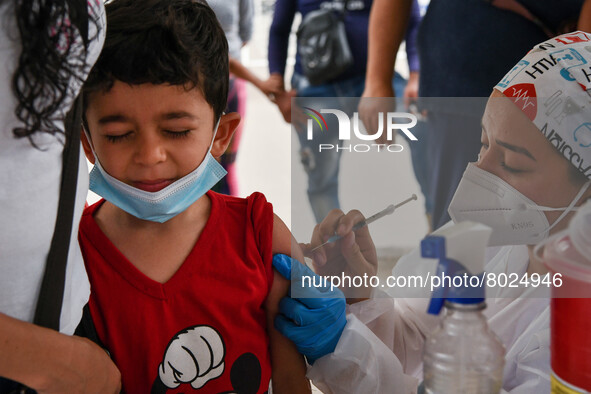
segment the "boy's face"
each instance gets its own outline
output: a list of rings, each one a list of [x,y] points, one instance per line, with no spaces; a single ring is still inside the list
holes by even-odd
[[[194,170],[203,160],[212,141],[215,123],[213,109],[207,102],[198,88],[186,90],[181,86],[144,84],[138,85],[130,85],[116,80],[113,86],[108,92],[97,92],[90,95],[86,115],[93,148],[104,170],[112,176],[125,183],[145,191],[154,192],[160,190]],[[239,121],[237,113],[222,116],[211,153],[215,158],[224,152]],[[90,150],[87,139],[83,136],[83,143],[88,159],[94,164],[94,156]]]

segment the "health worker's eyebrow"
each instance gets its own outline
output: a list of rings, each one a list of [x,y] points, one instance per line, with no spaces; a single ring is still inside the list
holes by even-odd
[[[502,141],[498,139],[495,139],[495,142],[499,145],[505,148],[514,152],[522,154],[533,160],[537,162],[536,158],[529,152],[526,148],[510,144],[506,142]],[[481,123],[482,128],[485,134],[487,134],[484,124]]]
[[[537,161],[533,155],[526,149],[522,147],[517,146],[495,139],[496,143],[501,146],[505,147],[505,148],[514,152],[522,154],[528,157],[534,161]]]

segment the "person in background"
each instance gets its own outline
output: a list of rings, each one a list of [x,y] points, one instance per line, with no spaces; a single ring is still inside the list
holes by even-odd
[[[584,0],[472,0],[431,0],[418,33],[418,47],[421,66],[420,75],[419,97],[469,97],[484,98],[488,96],[489,90],[524,53],[537,43],[561,32],[573,30]],[[428,155],[432,169],[429,192],[433,200],[433,228],[437,228],[450,220],[447,209],[467,163],[476,160],[480,144],[478,131],[483,110],[482,100],[475,99],[474,107],[458,106],[454,100],[436,100],[427,111],[429,135]],[[404,29],[409,18],[410,0],[375,0],[370,19],[367,76],[363,97],[390,97],[392,93],[389,84],[398,48],[404,36]],[[364,122],[373,115],[371,108],[360,107],[360,117]],[[504,26],[501,30],[490,26]]]
[[[269,35],[269,48],[268,52],[270,80],[283,93],[276,95],[277,105],[286,121],[291,122],[291,97],[304,98],[307,106],[315,98],[319,98],[322,106],[329,105],[321,98],[359,98],[364,90],[368,45],[368,25],[372,0],[340,1],[315,0],[311,1],[297,0],[277,0]],[[353,57],[353,65],[333,80],[313,86],[303,73],[300,61],[300,55],[296,52],[295,66],[291,81],[291,91],[285,91],[285,75],[289,42],[294,18],[297,12],[304,18],[311,12],[323,8],[333,9],[337,12],[344,12],[344,22],[347,38]],[[336,150],[319,152],[319,144],[338,144],[338,135],[334,131],[339,129],[335,117],[326,117],[327,129],[334,132],[318,134],[312,142],[308,140],[302,126],[294,125],[300,144],[300,152],[301,160],[308,177],[307,193],[315,219],[319,222],[333,209],[340,207],[338,192],[338,181],[341,153]],[[410,79],[406,93],[411,97],[416,94],[411,91],[417,86],[416,81],[419,66],[416,52],[415,39],[420,17],[418,3],[414,0],[412,8],[413,12],[407,31],[407,49],[410,72]],[[355,110],[358,104],[350,100],[339,100],[331,108],[340,108],[351,115]],[[393,82],[402,90],[406,82],[398,74]]]
[[[396,101],[398,109],[409,112],[413,112],[418,117],[416,126],[411,129],[417,140],[412,142],[405,133],[399,133],[409,145],[413,170],[416,179],[424,197],[424,206],[427,224],[430,233],[432,226],[433,199],[430,188],[432,165],[428,152],[429,144],[429,137],[428,124],[425,120],[418,101],[419,77],[420,66],[418,57],[417,36],[422,18],[418,1],[414,0],[411,5],[409,24],[406,31],[405,40],[405,47],[409,69],[409,77],[407,81],[395,70],[393,82],[390,86],[394,89],[392,97],[403,98]],[[390,144],[395,142],[382,138],[375,142],[379,143]],[[376,125],[369,127],[370,132]]]
[[[84,154],[80,155],[73,223],[66,270],[66,278],[60,320],[60,333],[32,324],[47,258],[53,236],[60,197],[64,140],[73,137],[65,133],[64,120],[102,46],[105,33],[104,8],[101,1],[15,1],[5,0],[0,2],[1,23],[0,28],[1,41],[0,54],[2,111],[0,115],[0,209],[2,220],[0,237],[0,393],[8,393],[18,388],[19,382],[41,393],[119,393],[121,376],[105,351],[86,339],[72,336],[80,320],[83,307],[89,296],[89,286],[76,236],[88,189],[88,174]]]
[[[237,196],[239,192],[239,183],[235,163],[242,134],[246,112],[246,103],[247,99],[245,81],[249,82],[259,89],[267,98],[277,92],[269,82],[262,80],[241,63],[241,49],[251,40],[253,29],[254,7],[253,0],[240,0],[236,1],[218,0],[211,0],[207,2],[215,13],[228,41],[229,53],[229,59],[230,81],[227,107],[225,112],[236,112],[240,114],[242,121],[237,128],[227,149],[220,159],[222,165],[228,173],[212,190],[225,194]]]

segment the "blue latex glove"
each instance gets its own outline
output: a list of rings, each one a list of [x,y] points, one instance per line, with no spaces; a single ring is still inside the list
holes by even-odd
[[[316,283],[320,283],[318,276],[306,266],[286,255],[278,254],[273,257],[273,265],[282,276],[291,280],[291,287],[298,286],[298,295],[304,295],[299,298],[284,297],[279,303],[279,313],[275,320],[275,328],[293,342],[301,354],[305,355],[310,365],[319,358],[334,351],[339,340],[346,323],[346,302],[343,293],[337,288],[331,291],[330,286],[318,287],[310,287],[302,288],[302,276],[317,277]]]

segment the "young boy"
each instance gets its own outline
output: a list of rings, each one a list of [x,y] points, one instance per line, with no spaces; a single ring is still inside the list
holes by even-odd
[[[105,198],[84,211],[79,238],[92,288],[89,310],[101,340],[121,371],[124,390],[128,393],[202,392],[215,393],[265,393],[272,377],[274,393],[311,392],[305,376],[305,363],[293,344],[274,329],[273,322],[280,298],[287,293],[288,283],[272,270],[272,253],[291,253],[291,234],[284,224],[272,213],[272,207],[259,192],[245,199],[224,196],[208,191],[225,173],[216,160],[225,150],[240,119],[236,113],[223,114],[228,90],[228,50],[225,36],[210,8],[203,2],[192,0],[116,0],[106,5],[108,26],[104,48],[84,87],[85,113],[83,144],[87,157],[95,166],[90,176],[90,189]],[[296,245],[294,257],[303,258]]]

